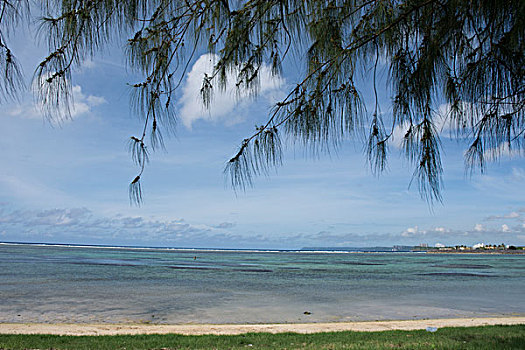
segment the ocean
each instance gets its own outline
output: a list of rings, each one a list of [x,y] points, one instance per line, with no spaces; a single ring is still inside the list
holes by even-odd
[[[123,323],[185,324],[190,323],[261,323],[322,322],[525,315],[525,255],[456,254],[331,252],[166,249],[0,244],[0,322]]]

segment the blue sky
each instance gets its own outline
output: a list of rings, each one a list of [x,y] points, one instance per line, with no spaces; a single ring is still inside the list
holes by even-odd
[[[485,175],[466,176],[463,161],[464,144],[448,139],[448,132],[443,132],[444,202],[431,208],[419,196],[416,186],[409,187],[413,169],[398,152],[394,141],[391,147],[388,171],[379,177],[373,176],[366,163],[361,144],[348,139],[336,153],[310,158],[299,145],[288,144],[285,151],[284,164],[268,177],[256,178],[254,187],[244,192],[234,192],[222,173],[226,162],[235,152],[242,139],[250,135],[255,125],[264,121],[272,102],[281,97],[296,80],[301,71],[301,61],[287,64],[281,77],[263,76],[260,96],[256,100],[244,97],[237,101],[231,93],[217,93],[211,111],[204,111],[197,97],[202,73],[211,57],[204,52],[196,57],[182,87],[177,104],[179,118],[175,136],[166,140],[166,150],[153,153],[143,178],[144,204],[140,207],[130,206],[127,192],[129,182],[138,172],[127,150],[127,139],[141,131],[141,122],[130,110],[127,84],[140,80],[126,69],[120,50],[113,48],[84,63],[73,75],[75,106],[72,120],[49,124],[34,106],[33,98],[29,92],[22,95],[19,102],[3,102],[0,117],[3,132],[0,142],[2,168],[0,172],[0,241],[41,242],[192,247],[257,248],[298,248],[306,246],[368,246],[402,244],[474,244],[480,242],[525,245],[525,160],[508,152],[497,162],[488,165]],[[28,85],[35,67],[46,52],[25,33],[9,41],[23,67]],[[389,113],[388,99],[382,98],[382,112]],[[365,88],[364,99],[371,102],[372,97]]]

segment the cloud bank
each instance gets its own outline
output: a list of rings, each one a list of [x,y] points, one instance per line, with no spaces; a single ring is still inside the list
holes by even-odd
[[[184,247],[233,248],[262,248],[295,249],[307,246],[312,247],[358,247],[382,245],[386,246],[398,244],[415,245],[422,243],[433,245],[440,243],[447,245],[465,244],[470,245],[481,242],[487,243],[525,245],[525,210],[520,209],[489,219],[493,224],[489,225],[475,224],[469,229],[461,229],[443,226],[424,228],[414,225],[401,232],[380,233],[368,232],[349,232],[348,229],[331,227],[315,232],[296,231],[284,232],[277,235],[262,231],[247,230],[233,222],[226,221],[214,223],[191,223],[181,219],[164,219],[140,216],[130,216],[119,214],[108,216],[97,214],[87,208],[58,208],[35,210],[10,210],[8,204],[0,204],[0,241],[95,244]]]

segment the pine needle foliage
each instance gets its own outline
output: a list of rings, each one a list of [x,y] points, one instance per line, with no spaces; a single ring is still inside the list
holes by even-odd
[[[406,130],[402,143],[405,155],[414,167],[413,181],[417,182],[421,195],[430,202],[441,200],[442,176],[438,122],[443,117],[457,138],[468,142],[465,158],[468,169],[479,167],[482,171],[488,154],[495,160],[505,147],[524,154],[525,62],[525,2],[521,0],[316,0],[305,1],[263,0],[234,1],[222,0],[179,1],[175,0],[42,0],[38,31],[48,42],[50,54],[38,66],[35,73],[36,96],[50,118],[68,118],[71,104],[71,73],[73,68],[96,53],[111,40],[125,41],[127,60],[130,67],[143,74],[144,80],[130,85],[131,100],[136,113],[143,117],[144,127],[140,135],[130,139],[130,152],[140,171],[129,186],[132,202],[141,202],[140,179],[148,159],[147,143],[153,149],[162,145],[161,129],[171,134],[176,123],[173,95],[179,87],[195,54],[205,50],[219,55],[213,73],[203,76],[201,95],[205,106],[210,106],[214,89],[224,89],[231,74],[240,92],[257,95],[262,65],[269,65],[273,74],[281,73],[283,62],[291,56],[304,58],[305,66],[303,79],[294,83],[286,97],[275,105],[265,124],[258,126],[252,135],[243,140],[237,152],[228,162],[225,170],[235,187],[244,188],[252,183],[253,177],[281,164],[282,138],[290,138],[314,150],[329,150],[348,137],[357,137],[363,130],[367,135],[364,143],[373,172],[379,173],[386,168],[389,142],[397,126]],[[28,10],[27,1],[2,0],[0,19],[0,67],[6,79],[0,80],[0,97],[10,97],[20,84],[20,73],[6,44],[7,32]],[[376,105],[365,108],[362,97],[363,89],[358,83],[363,75],[373,80]],[[382,114],[378,101],[377,88],[391,92],[393,114]],[[378,86],[377,71],[379,65],[388,67],[388,86]],[[450,108],[446,115],[440,116],[436,108],[445,102]]]
[[[20,91],[24,85],[22,73],[21,69],[13,52],[10,48],[8,42],[10,33],[21,20],[26,19],[29,14],[29,5],[27,1],[23,0],[1,0],[0,3],[0,103],[8,99],[16,99]]]

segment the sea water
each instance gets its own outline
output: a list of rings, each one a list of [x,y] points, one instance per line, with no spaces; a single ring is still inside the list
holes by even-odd
[[[49,246],[0,244],[0,322],[161,323],[232,323],[317,322],[525,315],[525,255],[384,253],[194,250]]]

